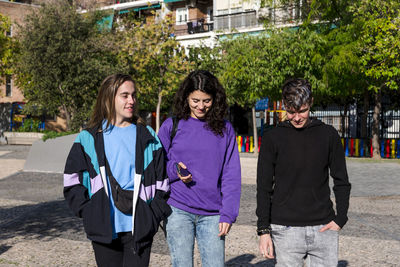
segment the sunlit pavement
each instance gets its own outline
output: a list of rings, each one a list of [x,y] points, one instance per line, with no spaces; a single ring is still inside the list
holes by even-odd
[[[85,236],[80,219],[74,217],[67,208],[62,193],[62,175],[51,173],[21,172],[30,147],[20,146],[0,146],[0,266],[95,266],[94,258],[90,243]],[[400,160],[386,160],[379,162],[369,160],[347,159],[348,169],[352,186],[352,194],[349,215],[349,221],[340,234],[339,266],[400,266]],[[273,261],[267,261],[259,256],[257,245],[258,239],[255,232],[256,219],[255,214],[256,205],[255,201],[256,191],[255,179],[257,158],[250,154],[241,154],[242,174],[242,194],[240,214],[230,233],[226,239],[226,266],[273,266]],[[152,250],[151,266],[170,266],[170,260],[164,236],[160,231],[156,236]],[[199,254],[195,253],[195,265],[200,266]]]

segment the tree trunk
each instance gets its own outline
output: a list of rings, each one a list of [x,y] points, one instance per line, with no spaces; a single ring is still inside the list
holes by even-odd
[[[348,106],[346,102],[344,105],[343,115],[341,115],[341,136],[343,139],[346,135],[347,128],[346,126],[346,122],[347,110],[348,110],[347,106]]]
[[[66,121],[66,125],[67,131],[70,131],[71,129],[71,115],[67,108],[65,104],[63,104],[62,107],[63,113],[64,111]]]
[[[156,110],[156,131],[157,135],[160,127],[160,111],[162,99],[161,90],[159,90],[158,99]]]
[[[375,103],[373,116],[372,133],[372,143],[373,153],[372,158],[375,159],[381,159],[380,152],[379,128],[380,122],[381,102],[381,89],[379,89],[375,94],[374,99],[375,97]]]
[[[363,114],[361,117],[361,138],[365,139],[368,138],[367,128],[367,124],[369,107],[369,94],[368,90],[366,90],[364,91],[363,110]]]
[[[254,154],[257,155],[258,153],[258,137],[256,121],[255,107],[253,105],[252,110],[252,116],[253,130],[254,146]]]

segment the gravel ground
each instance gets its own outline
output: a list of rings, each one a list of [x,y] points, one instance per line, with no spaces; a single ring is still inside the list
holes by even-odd
[[[62,196],[62,175],[51,173],[17,172],[0,179],[0,266],[95,266],[94,258],[90,243],[85,237],[81,220],[71,214]],[[340,234],[339,266],[400,266],[400,164],[398,160],[384,161],[356,160],[348,159],[348,168],[353,188],[349,213],[349,221]],[[257,249],[258,238],[255,233],[256,218],[255,213],[256,204],[255,199],[256,192],[255,177],[256,158],[247,154],[241,156],[243,182],[240,214],[229,235],[226,240],[226,266],[274,266],[274,262],[260,258]],[[171,266],[165,239],[161,232],[155,236],[150,266]],[[12,159],[19,160],[26,158],[29,147],[19,146],[0,146],[0,169]],[[199,254],[195,254],[195,265],[200,266]]]

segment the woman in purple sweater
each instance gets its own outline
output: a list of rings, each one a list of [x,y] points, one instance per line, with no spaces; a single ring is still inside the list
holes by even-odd
[[[174,119],[168,118],[162,125],[159,132],[159,137],[167,153],[167,173],[170,180],[171,194],[168,202],[171,206],[173,212],[168,218],[166,229],[172,263],[174,267],[193,266],[193,257],[195,238],[197,240],[203,267],[212,266],[224,266],[225,238],[236,219],[239,209],[241,185],[241,178],[240,163],[234,130],[231,124],[224,119],[227,109],[226,97],[224,89],[216,77],[209,72],[200,70],[190,73],[185,79],[176,93],[174,107],[177,124],[175,136],[171,136],[174,126]]]

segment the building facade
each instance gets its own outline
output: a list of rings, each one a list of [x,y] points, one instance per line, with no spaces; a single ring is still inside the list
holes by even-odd
[[[39,6],[35,4],[20,2],[12,2],[8,1],[0,0],[0,13],[8,17],[11,21],[11,26],[9,30],[5,33],[11,37],[15,35],[17,30],[18,30],[17,25],[21,25],[23,23],[24,17],[32,11],[32,9],[38,8]],[[7,77],[2,77],[3,81],[2,85],[0,85],[0,103],[23,102],[24,98],[21,92],[15,84],[14,80],[11,74],[6,76]]]
[[[175,19],[174,29],[176,37],[183,47],[206,45],[212,47],[219,41],[230,35],[243,33],[258,34],[264,30],[262,20],[268,17],[276,23],[281,24],[295,17],[299,12],[292,8],[260,8],[260,0],[144,0],[133,1],[121,0],[76,0],[79,12],[83,13],[94,6],[103,10],[112,10],[109,20],[112,28],[112,22],[125,13],[134,12],[136,17],[143,18],[154,16],[154,12],[162,17],[171,13]],[[21,107],[25,101],[24,96],[16,85],[12,75],[1,77],[5,82],[0,86],[0,105],[2,105],[2,120],[7,119],[9,123],[0,123],[1,131],[9,130],[12,126],[14,110],[3,112],[11,107]],[[12,22],[12,26],[6,34],[13,36],[17,30],[16,24],[22,25],[26,15],[35,9],[40,8],[40,5],[51,0],[18,0],[12,1],[0,0],[0,13],[10,18]],[[65,130],[65,121],[61,113],[61,117],[46,120],[46,128],[61,130]]]

